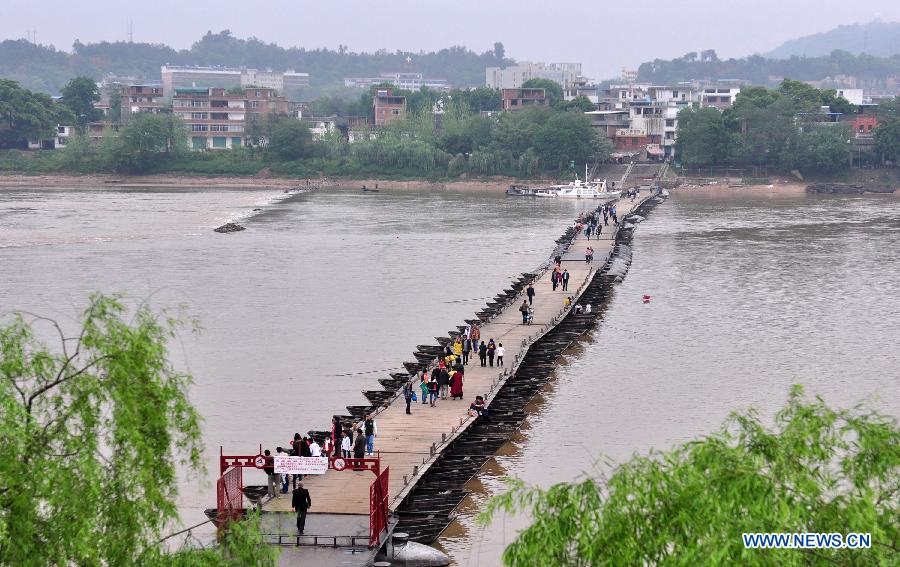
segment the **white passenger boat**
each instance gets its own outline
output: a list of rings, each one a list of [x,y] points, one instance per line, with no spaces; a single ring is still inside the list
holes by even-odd
[[[608,191],[606,181],[583,183],[581,180],[577,179],[556,191],[556,196],[560,198],[593,199],[611,200],[619,197],[622,191]]]

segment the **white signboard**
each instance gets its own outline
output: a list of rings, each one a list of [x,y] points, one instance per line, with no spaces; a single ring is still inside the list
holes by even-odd
[[[275,455],[274,458],[274,465],[275,473],[298,474],[325,474],[328,469],[328,457],[313,457],[279,456]]]

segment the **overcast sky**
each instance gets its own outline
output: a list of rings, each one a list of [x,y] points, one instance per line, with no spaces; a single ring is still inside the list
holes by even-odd
[[[714,48],[722,58],[769,51],[788,39],[827,30],[840,24],[863,23],[878,17],[886,21],[900,21],[900,0],[868,0],[860,4],[839,0],[691,0],[628,2],[597,0],[379,0],[214,0],[79,0],[0,0],[0,39],[24,38],[35,28],[38,42],[69,50],[75,38],[84,42],[126,40],[128,21],[133,21],[134,41],[164,43],[184,49],[208,31],[230,30],[238,37],[253,36],[285,46],[336,48],[341,43],[353,50],[433,50],[452,45],[464,45],[478,52],[490,49],[495,41],[503,41],[508,55],[519,60],[583,62],[586,75],[600,79],[618,75],[622,66],[634,67],[646,60],[677,57],[687,52]]]

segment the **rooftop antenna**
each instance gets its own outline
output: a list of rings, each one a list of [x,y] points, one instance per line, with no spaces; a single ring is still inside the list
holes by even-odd
[[[133,43],[133,20],[129,20],[127,27],[128,43]]]

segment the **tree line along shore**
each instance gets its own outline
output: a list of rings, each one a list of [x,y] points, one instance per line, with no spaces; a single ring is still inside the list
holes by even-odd
[[[593,107],[585,97],[564,101],[559,86],[549,80],[533,79],[531,86],[546,89],[549,105],[511,112],[483,111],[496,106],[498,95],[489,88],[461,91],[452,99],[432,91],[409,92],[409,110],[403,118],[378,127],[364,127],[355,133],[352,144],[337,128],[314,138],[308,124],[287,115],[269,114],[247,125],[248,145],[236,149],[197,152],[189,149],[186,129],[177,114],[137,114],[94,141],[85,132],[86,125],[96,117],[97,86],[88,77],[78,77],[65,86],[59,103],[45,95],[29,91],[13,81],[0,80],[0,119],[0,173],[41,174],[101,174],[134,175],[160,174],[251,177],[373,179],[434,182],[479,179],[571,179],[587,165],[609,160],[613,144],[593,127],[586,111]],[[764,168],[768,175],[792,173],[841,181],[853,165],[879,166],[900,163],[900,98],[880,104],[872,152],[855,152],[847,125],[829,117],[855,112],[855,107],[829,90],[821,90],[799,81],[785,80],[776,89],[745,87],[728,110],[688,107],[680,112],[673,170],[719,166]],[[27,141],[53,134],[58,124],[74,124],[75,133],[61,150],[24,151]],[[438,123],[433,110],[438,104],[443,109]],[[372,93],[365,93],[357,104],[363,107]]]

